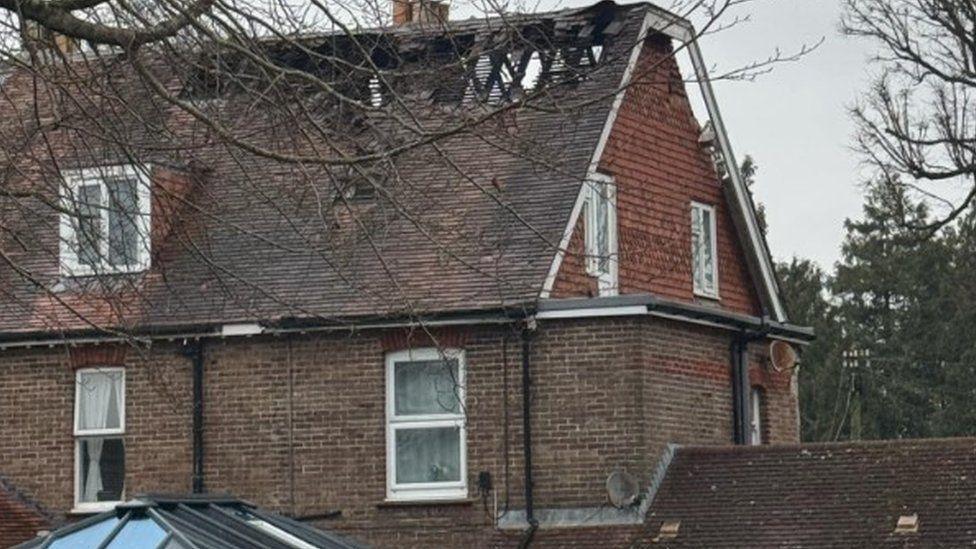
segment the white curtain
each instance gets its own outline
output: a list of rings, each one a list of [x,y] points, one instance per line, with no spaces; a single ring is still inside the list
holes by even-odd
[[[100,465],[101,456],[103,444],[103,439],[98,438],[85,439],[84,446],[87,451],[89,461],[86,478],[81,500],[87,502],[91,502],[98,501],[98,494],[103,488]]]
[[[120,414],[119,406],[122,401],[122,388],[118,374],[102,372],[83,373],[80,386],[81,398],[79,410],[79,430],[84,431],[120,427]],[[103,487],[100,463],[103,444],[103,438],[87,438],[81,447],[87,452],[88,464],[81,501],[97,501],[97,496]]]

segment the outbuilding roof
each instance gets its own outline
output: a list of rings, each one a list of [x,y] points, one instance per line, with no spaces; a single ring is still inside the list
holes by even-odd
[[[966,547],[976,545],[976,438],[958,438],[787,445],[720,447],[678,447],[647,514],[647,543],[653,547],[686,548],[692,547],[731,548]]]
[[[118,506],[113,510],[97,515],[21,544],[18,548],[83,549],[107,548],[118,549],[313,549],[354,549],[364,546],[333,534],[278,515],[263,511],[250,504],[233,498],[202,496],[185,497],[145,496]]]

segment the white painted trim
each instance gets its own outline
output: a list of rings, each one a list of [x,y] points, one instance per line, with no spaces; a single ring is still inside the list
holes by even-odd
[[[136,273],[148,270],[151,262],[151,181],[147,167],[131,165],[115,165],[62,171],[60,176],[64,183],[61,192],[61,204],[67,211],[72,209],[77,205],[76,193],[79,186],[97,184],[101,190],[103,205],[100,214],[104,234],[99,252],[100,265],[96,270],[81,263],[72,245],[76,238],[75,229],[70,215],[61,212],[59,219],[60,256],[59,261],[61,276],[88,276],[106,274]],[[108,265],[109,235],[109,219],[108,192],[104,182],[105,175],[111,176],[136,178],[137,182],[137,195],[139,214],[136,224],[141,241],[138,247],[137,263],[130,268],[115,267]]]
[[[250,336],[262,334],[264,332],[264,328],[259,323],[235,323],[233,324],[225,324],[221,326],[220,336],[223,337],[246,336]]]
[[[719,259],[716,224],[717,226],[716,208],[712,205],[695,201],[691,201],[691,214],[692,230],[694,230],[694,212],[696,209],[702,212],[708,212],[710,218],[709,227],[710,225],[709,236],[710,252],[712,256],[712,271],[713,289],[697,287],[696,281],[694,276],[695,270],[698,266],[697,262],[698,258],[694,254],[694,246],[692,246],[692,273],[693,291],[694,295],[710,299],[716,300],[720,299],[720,285],[718,264]]]
[[[620,83],[619,90],[615,96],[595,149],[568,222],[540,293],[540,299],[548,299],[551,293],[562,262],[582,209],[586,194],[586,182],[597,177],[597,169],[606,146],[637,64],[644,42],[654,18],[653,12],[649,9],[642,23],[635,46],[632,51]]]
[[[702,95],[720,147],[727,171],[730,174],[737,207],[745,220],[749,247],[758,260],[762,285],[767,295],[767,299],[771,307],[774,320],[785,323],[787,318],[781,301],[771,259],[765,246],[757,218],[749,197],[748,191],[737,165],[732,149],[711,84],[710,78],[697,41],[692,39],[687,45]]]
[[[81,503],[75,502],[75,504],[69,512],[71,514],[96,514],[111,510],[112,510],[118,505],[125,502],[120,500],[120,501],[93,502]]]
[[[463,350],[455,349],[442,349],[429,347],[403,350],[388,353],[385,361],[387,493],[386,501],[423,501],[467,498],[467,466],[465,389],[466,371],[465,354]],[[420,428],[457,427],[459,431],[459,481],[430,483],[413,483],[404,485],[396,483],[396,459],[395,436],[397,429]],[[458,364],[458,385],[459,413],[455,414],[449,413],[399,417],[395,413],[395,385],[394,368],[397,363],[416,361],[441,360],[454,359]]]
[[[576,319],[600,317],[626,316],[645,315],[649,314],[647,306],[643,305],[628,306],[592,308],[568,309],[562,310],[542,311],[536,314],[536,318],[540,320],[561,319]]]
[[[117,501],[91,502],[80,502],[81,489],[80,485],[82,477],[81,472],[81,441],[90,438],[120,438],[124,448],[125,442],[126,382],[125,367],[91,367],[77,370],[75,377],[75,389],[73,431],[74,437],[74,492],[72,513],[96,513],[105,511],[113,508],[124,501],[125,487],[124,477],[125,473],[123,469],[123,484],[122,497]],[[121,400],[119,404],[119,429],[80,430],[78,426],[80,415],[80,389],[82,375],[91,372],[116,373],[121,374]]]
[[[89,367],[76,370],[75,380],[74,425],[73,434],[76,436],[102,436],[121,435],[125,433],[126,376],[124,367]],[[115,429],[81,430],[78,425],[78,421],[80,417],[80,396],[79,389],[83,375],[93,372],[112,374],[116,373],[121,374],[121,393],[122,401],[119,405],[119,428]]]
[[[598,292],[601,297],[614,296],[618,294],[619,251],[617,219],[617,199],[616,184],[613,176],[595,171],[593,178],[584,182],[584,203],[585,207],[584,228],[584,249],[586,270],[588,275],[597,279]],[[599,271],[599,265],[601,259],[598,248],[598,237],[597,223],[599,218],[598,206],[604,192],[608,203],[607,220],[608,258],[608,271]]]

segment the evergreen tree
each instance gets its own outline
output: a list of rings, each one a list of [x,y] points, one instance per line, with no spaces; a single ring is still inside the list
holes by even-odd
[[[788,308],[792,323],[814,327],[817,339],[805,348],[801,357],[799,378],[801,411],[801,435],[803,440],[832,440],[836,438],[844,422],[843,409],[836,404],[843,401],[847,391],[841,357],[842,349],[840,325],[833,319],[834,311],[827,292],[828,279],[825,272],[812,261],[795,258],[790,262],[777,264],[777,270],[781,291]]]

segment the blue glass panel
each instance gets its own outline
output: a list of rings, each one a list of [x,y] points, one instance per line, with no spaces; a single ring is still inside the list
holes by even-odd
[[[95,548],[99,546],[117,525],[119,522],[119,518],[113,516],[82,529],[57,539],[53,541],[49,547],[52,549],[78,549]]]
[[[133,549],[154,548],[166,537],[166,533],[153,519],[146,517],[133,518],[128,521],[108,546],[107,549]]]

